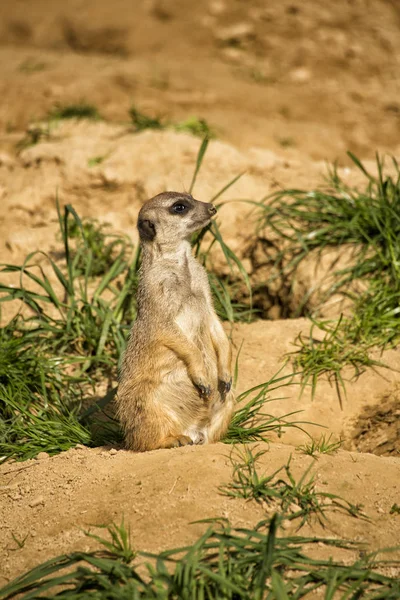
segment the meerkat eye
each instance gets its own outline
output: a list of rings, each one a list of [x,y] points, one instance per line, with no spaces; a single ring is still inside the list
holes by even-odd
[[[174,214],[175,213],[181,214],[188,211],[189,208],[190,207],[182,202],[178,201],[172,206],[171,210]]]

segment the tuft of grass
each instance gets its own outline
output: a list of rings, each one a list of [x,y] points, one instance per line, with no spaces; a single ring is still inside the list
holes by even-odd
[[[24,136],[16,145],[17,152],[20,152],[27,148],[28,148],[37,144],[42,140],[50,138],[50,127],[48,123],[44,124],[34,124],[29,126]]]
[[[283,136],[285,137],[279,137],[278,140],[279,143],[282,148],[287,148],[294,147],[296,144],[295,140],[293,137],[287,136]]]
[[[220,318],[231,322],[244,321],[250,322],[254,316],[252,301],[252,286],[248,275],[242,263],[238,257],[224,241],[219,228],[217,221],[213,220],[211,224],[193,236],[192,243],[195,255],[206,268],[209,274],[209,280],[214,299],[216,311]],[[230,270],[230,275],[226,277],[216,276],[213,272],[213,268],[211,260],[212,255],[211,250],[215,245],[219,245]],[[189,194],[193,191],[197,177],[202,165],[209,143],[209,138],[205,137],[200,146],[191,183],[189,189]],[[238,181],[241,176],[241,173],[230,181],[209,200],[214,204],[217,199]],[[244,288],[247,301],[240,300]],[[208,233],[209,245],[205,247],[205,237]],[[221,205],[216,204],[217,208]]]
[[[74,552],[50,559],[18,577],[0,590],[1,597],[6,600],[18,597],[22,600],[45,597],[81,600],[91,597],[101,600],[144,598],[156,600],[173,600],[193,598],[235,600],[239,598],[245,600],[284,600],[288,598],[302,599],[318,594],[327,598],[369,598],[394,599],[400,595],[400,581],[398,577],[400,562],[384,558],[377,552],[371,554],[363,553],[361,545],[340,539],[297,536],[277,536],[278,517],[276,514],[269,522],[262,521],[252,530],[244,528],[235,529],[225,520],[212,520],[205,533],[198,538],[192,546],[167,550],[156,555],[137,551],[138,558],[145,560],[143,564],[132,563],[135,552],[129,542],[125,527],[112,525],[107,528],[111,538],[110,542],[97,537],[104,549],[92,552]],[[338,548],[346,555],[344,562],[312,557],[321,555],[321,547],[325,549]],[[355,562],[350,554],[358,550],[361,556]]]
[[[110,554],[124,563],[128,564],[132,562],[138,553],[133,548],[131,541],[131,534],[130,527],[126,528],[125,525],[123,518],[119,526],[113,522],[108,525],[100,525],[96,527],[106,530],[111,540],[92,533],[90,531],[84,532],[86,536],[95,540],[105,547]]]
[[[346,393],[342,371],[347,366],[353,367],[356,377],[366,366],[381,365],[371,358],[371,350],[376,347],[383,349],[396,345],[400,337],[400,169],[396,160],[392,159],[392,174],[386,174],[384,160],[377,155],[377,176],[371,175],[357,157],[349,153],[351,159],[366,179],[366,187],[362,192],[344,182],[335,166],[329,171],[329,189],[306,191],[294,189],[281,191],[273,195],[269,204],[262,207],[263,215],[262,224],[273,232],[282,242],[282,248],[277,254],[275,265],[284,265],[285,272],[293,274],[298,265],[313,252],[317,258],[326,248],[335,248],[339,251],[344,246],[351,251],[352,260],[346,268],[333,270],[333,282],[322,296],[322,303],[338,293],[350,298],[355,306],[351,317],[343,316],[336,322],[314,318],[314,325],[326,333],[325,339],[318,341],[314,339],[311,331],[309,339],[298,338],[300,348],[296,360],[296,366],[304,370],[303,383],[310,382],[314,393],[317,380],[322,373],[334,378],[338,390]],[[357,284],[362,281],[367,284],[366,291],[357,291]],[[302,310],[309,298],[305,298],[301,305]]]
[[[29,534],[28,532],[24,537],[18,538],[13,532],[11,532],[11,536],[16,545],[16,548],[10,550],[16,551],[16,550],[24,548],[27,538],[28,540]]]
[[[0,304],[6,302],[20,303],[24,309],[11,322],[0,330],[0,456],[25,460],[44,450],[51,455],[80,443],[91,446],[122,440],[118,427],[110,418],[101,424],[91,413],[89,421],[82,413],[82,402],[88,396],[93,396],[96,385],[107,377],[111,379],[116,376],[118,362],[124,348],[131,323],[135,315],[135,293],[138,277],[139,256],[123,236],[108,237],[91,222],[83,223],[72,207],[67,204],[63,215],[58,208],[60,234],[64,247],[64,255],[57,261],[45,253],[31,253],[22,265],[1,265],[0,273],[15,273],[20,283],[12,285],[0,283]],[[34,262],[38,256],[42,259],[40,265]],[[45,257],[48,266],[42,264]]]
[[[286,465],[282,466],[270,474],[260,474],[257,469],[257,462],[267,451],[262,450],[255,452],[247,445],[241,449],[236,447],[230,457],[233,468],[233,480],[226,485],[220,487],[220,491],[224,494],[231,497],[238,497],[248,500],[253,500],[273,510],[278,510],[282,518],[287,520],[300,519],[299,529],[314,516],[323,526],[327,518],[326,513],[333,510],[339,510],[351,516],[362,516],[361,507],[350,503],[335,494],[317,491],[314,477],[310,472],[315,462],[312,462],[297,482],[291,471],[291,455]],[[285,476],[281,475],[282,471]]]
[[[77,378],[67,372],[68,360],[58,357],[49,357],[47,352],[37,343],[34,332],[27,331],[23,333],[20,329],[19,319],[16,318],[5,327],[0,329],[0,460],[9,457],[28,459],[33,457],[42,450],[52,454],[69,448],[77,443],[84,443],[90,445],[90,433],[77,421],[76,410],[82,399],[82,389],[75,385]]]
[[[17,330],[23,335],[34,334],[36,343],[43,346],[48,351],[60,356],[64,354],[76,354],[75,362],[82,364],[82,372],[100,364],[109,365],[111,360],[119,357],[125,343],[128,323],[135,315],[134,293],[137,284],[138,252],[132,257],[125,252],[127,245],[125,237],[119,238],[117,242],[124,250],[115,256],[111,266],[100,279],[96,277],[99,267],[109,263],[112,255],[110,247],[100,241],[98,233],[90,226],[85,228],[72,206],[66,204],[63,216],[58,209],[60,233],[64,248],[63,264],[59,264],[45,253],[35,252],[29,254],[22,266],[3,265],[0,273],[16,273],[19,277],[19,285],[11,286],[0,284],[1,302],[20,300],[29,310],[31,316],[19,317]],[[48,263],[48,270],[33,262],[37,255],[44,256]],[[70,243],[71,235],[75,237],[79,231],[80,241],[73,249]],[[91,278],[96,278],[94,286],[90,285]]]
[[[100,165],[107,157],[107,155],[98,155],[88,159],[88,167],[92,168],[93,167]]]
[[[47,66],[45,62],[38,61],[32,58],[28,58],[22,62],[19,66],[18,69],[19,71],[27,74],[31,74],[45,70]]]
[[[267,74],[263,70],[256,67],[254,67],[245,71],[245,74],[251,78],[255,82],[259,84],[268,85],[273,85],[277,83],[277,79],[275,76]]]
[[[332,433],[328,437],[324,434],[317,439],[311,439],[311,441],[305,444],[298,447],[298,450],[302,451],[305,454],[310,456],[317,459],[319,454],[333,454],[341,448],[343,441],[340,439],[336,441],[332,441]]]
[[[177,123],[174,126],[175,130],[179,132],[186,132],[198,137],[211,139],[215,137],[215,132],[210,127],[206,120],[198,117],[192,116],[187,119]]]
[[[106,274],[112,267],[115,261],[120,259],[126,262],[128,258],[133,252],[133,245],[128,235],[109,233],[110,223],[100,223],[95,219],[87,219],[79,221],[72,219],[68,228],[68,236],[70,240],[74,240],[76,245],[74,257],[79,257],[75,264],[78,273],[82,274],[87,272],[88,277],[96,277]]]
[[[132,122],[137,132],[142,131],[146,129],[162,129],[165,127],[161,122],[160,118],[156,117],[151,117],[141,112],[134,106],[132,106],[129,111],[129,115]]]
[[[346,396],[345,380],[342,371],[347,366],[353,367],[354,373],[352,379],[356,378],[364,372],[367,367],[383,367],[387,366],[381,361],[377,361],[370,356],[370,350],[375,347],[374,343],[365,344],[349,341],[349,331],[343,324],[344,319],[342,315],[337,321],[319,321],[313,318],[309,336],[306,340],[300,333],[295,342],[298,350],[292,353],[294,366],[302,374],[302,392],[307,385],[311,385],[311,394],[314,399],[319,376],[326,375],[331,382],[333,380],[341,408],[343,404],[343,395]],[[326,334],[323,339],[315,338],[313,334],[315,327]]]
[[[85,102],[76,102],[78,103],[64,104],[59,104],[53,107],[53,108],[49,113],[48,118],[51,120],[74,119],[80,119],[99,120],[101,117],[98,109],[95,105]]]
[[[268,442],[272,433],[281,436],[286,428],[291,427],[295,427],[301,429],[302,421],[294,421],[290,419],[301,411],[289,413],[280,417],[276,417],[265,412],[265,408],[268,403],[282,399],[282,397],[274,398],[270,398],[269,394],[293,384],[293,375],[280,375],[282,369],[267,382],[258,385],[244,392],[237,397],[237,403],[240,407],[234,414],[223,442],[228,444],[245,443],[257,441],[261,441]],[[249,398],[245,404],[244,401]]]
[[[176,123],[168,121],[156,116],[151,116],[138,110],[136,106],[132,106],[129,111],[130,118],[135,128],[135,132],[139,132],[148,129],[155,129],[159,130],[168,129],[173,129],[178,132],[186,132],[198,137],[210,139],[215,137],[215,133],[206,120],[195,116],[190,117],[182,121]]]

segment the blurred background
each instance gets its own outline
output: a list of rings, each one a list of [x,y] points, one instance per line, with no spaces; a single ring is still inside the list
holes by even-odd
[[[396,152],[399,145],[400,121],[400,2],[396,0],[282,0],[273,2],[264,0],[112,0],[13,0],[0,2],[0,130],[4,140],[26,128],[29,124],[44,117],[55,105],[81,101],[96,105],[106,120],[127,121],[132,105],[150,117],[178,122],[192,115],[204,120],[220,139],[228,141],[241,148],[260,146],[291,155],[305,154],[314,159],[346,160],[345,151],[351,150],[363,158],[373,157],[376,150]]]

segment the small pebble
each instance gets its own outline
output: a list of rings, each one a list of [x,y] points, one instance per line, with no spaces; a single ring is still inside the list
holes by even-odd
[[[29,505],[33,508],[38,506],[42,504],[44,504],[44,500],[43,496],[38,496],[31,501]]]
[[[118,453],[117,449],[114,448],[110,450],[109,453],[111,455],[116,455]]]
[[[303,83],[308,82],[311,78],[312,75],[309,69],[302,67],[301,67],[291,71],[289,75],[290,79],[295,83]]]
[[[44,452],[39,452],[36,457],[37,460],[46,459],[47,459],[51,456],[48,453],[43,451]]]
[[[254,26],[250,23],[246,22],[242,22],[219,29],[216,33],[216,36],[218,40],[224,43],[239,43],[244,40],[250,38],[254,36]]]

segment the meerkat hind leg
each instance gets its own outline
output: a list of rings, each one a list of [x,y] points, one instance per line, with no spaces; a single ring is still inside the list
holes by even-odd
[[[230,391],[222,400],[223,403],[217,411],[215,412],[207,429],[207,437],[210,442],[215,442],[220,440],[225,434],[228,429],[233,413],[233,395]]]
[[[163,439],[160,443],[159,448],[167,449],[179,447],[193,444],[193,440],[189,436],[183,435],[179,435],[177,436],[169,436]]]

